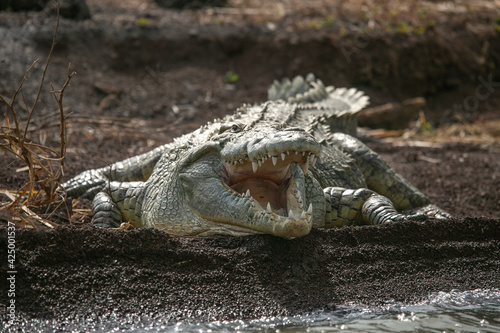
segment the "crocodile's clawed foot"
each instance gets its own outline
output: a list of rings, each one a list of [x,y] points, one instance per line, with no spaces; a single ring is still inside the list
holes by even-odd
[[[408,222],[423,222],[427,220],[428,218],[429,217],[424,214],[418,214],[420,213],[414,214],[401,214],[397,213],[391,218],[386,219],[383,223],[387,223]]]
[[[435,205],[431,204],[421,207],[408,211],[405,212],[410,219],[411,220],[418,221],[411,218],[414,216],[423,216],[424,221],[425,220],[430,218],[431,219],[444,220],[449,219],[453,216],[452,215],[444,211]]]

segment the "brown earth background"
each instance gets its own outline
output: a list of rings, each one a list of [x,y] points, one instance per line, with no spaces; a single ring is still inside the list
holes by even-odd
[[[64,105],[68,120],[68,139],[64,181],[84,170],[99,167],[147,151],[216,118],[222,117],[244,103],[265,102],[268,86],[274,79],[314,73],[328,85],[356,87],[366,92],[374,107],[422,96],[427,104],[402,129],[363,128],[363,139],[397,170],[455,218],[448,221],[319,230],[293,242],[265,235],[239,238],[175,238],[153,230],[98,230],[90,227],[89,201],[73,200],[71,221],[37,211],[54,229],[35,222],[16,221],[16,324],[5,329],[78,330],[125,328],[189,321],[206,321],[294,315],[320,309],[329,311],[339,304],[381,304],[389,302],[418,302],[439,291],[500,288],[500,3],[496,1],[291,1],[231,0],[228,6],[183,10],[164,9],[152,1],[86,0],[92,18],[81,20],[62,18],[45,85],[27,135],[31,141],[52,147],[59,147],[59,120],[49,83],[60,88],[66,79],[69,62],[76,73],[64,94]],[[31,71],[18,100],[33,103],[53,37],[56,19],[52,9],[39,12],[0,12],[0,94],[10,99],[34,59],[41,58]],[[0,189],[14,193],[30,179],[24,164],[3,148],[0,152]],[[0,193],[1,249],[7,249],[7,222],[17,219],[5,205],[12,201]],[[6,317],[7,293],[7,251],[1,250],[0,315]],[[20,118],[26,119],[25,107],[20,106]],[[2,114],[9,112],[1,105]]]

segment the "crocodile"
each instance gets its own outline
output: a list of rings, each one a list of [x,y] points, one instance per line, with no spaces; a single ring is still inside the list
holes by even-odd
[[[135,227],[162,229],[173,235],[188,236],[227,235],[238,236],[263,233],[290,239],[307,235],[313,227],[328,228],[352,225],[379,224],[411,220],[446,219],[451,215],[431,203],[427,197],[395,171],[378,155],[356,137],[356,113],[368,104],[368,96],[354,88],[338,88],[327,86],[313,74],[273,82],[268,91],[268,101],[260,104],[244,105],[232,114],[203,126],[147,153],[101,168],[85,171],[62,185],[68,196],[92,198],[93,225],[101,227],[117,227],[126,222]]]

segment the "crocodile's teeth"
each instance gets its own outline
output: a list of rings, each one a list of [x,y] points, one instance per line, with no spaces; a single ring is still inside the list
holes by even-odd
[[[302,155],[305,156],[306,152],[304,151],[303,150]]]
[[[263,162],[262,159],[259,159],[257,162],[259,167],[261,167]]]
[[[290,209],[288,215],[289,218],[294,218],[294,215],[292,209]]]
[[[312,204],[311,202],[308,208],[307,213],[308,214],[312,214],[313,206],[312,208]]]
[[[290,151],[286,151],[286,154],[289,155],[290,155]]]
[[[281,157],[282,161],[284,161],[286,156],[286,154],[285,153],[281,153]],[[289,153],[288,150],[287,153]]]
[[[306,218],[306,212],[304,211],[302,211],[300,218],[302,219]]]
[[[251,197],[251,194],[249,189],[248,188],[245,194],[245,196],[250,197]]]
[[[299,154],[298,153],[298,151],[295,151],[295,155]]]
[[[258,169],[259,165],[257,162],[253,161],[252,162],[252,168],[254,173],[256,173]]]
[[[308,171],[309,165],[309,161],[305,162],[307,163],[302,164],[302,167],[304,175],[306,175]]]
[[[313,154],[312,156],[311,154],[310,162],[313,167],[315,165],[317,160],[317,156]]]
[[[278,158],[277,156],[272,156],[272,162],[274,166],[276,166]]]
[[[266,212],[271,213],[272,211],[270,204],[270,202],[267,203]]]

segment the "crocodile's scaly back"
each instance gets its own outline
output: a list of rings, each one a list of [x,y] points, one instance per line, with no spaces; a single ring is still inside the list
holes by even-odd
[[[302,76],[298,76],[291,80],[286,78],[279,81],[275,80],[268,90],[268,100],[273,101],[282,100],[288,103],[298,105],[293,109],[293,114],[288,117],[286,124],[290,126],[296,126],[308,129],[309,133],[318,132],[313,128],[320,124],[324,125],[328,124],[328,129],[330,133],[339,132],[355,135],[357,126],[356,113],[363,109],[369,103],[369,99],[363,92],[353,88],[336,88],[332,86],[325,87],[322,81],[318,79],[312,74],[308,74],[305,80]]]

